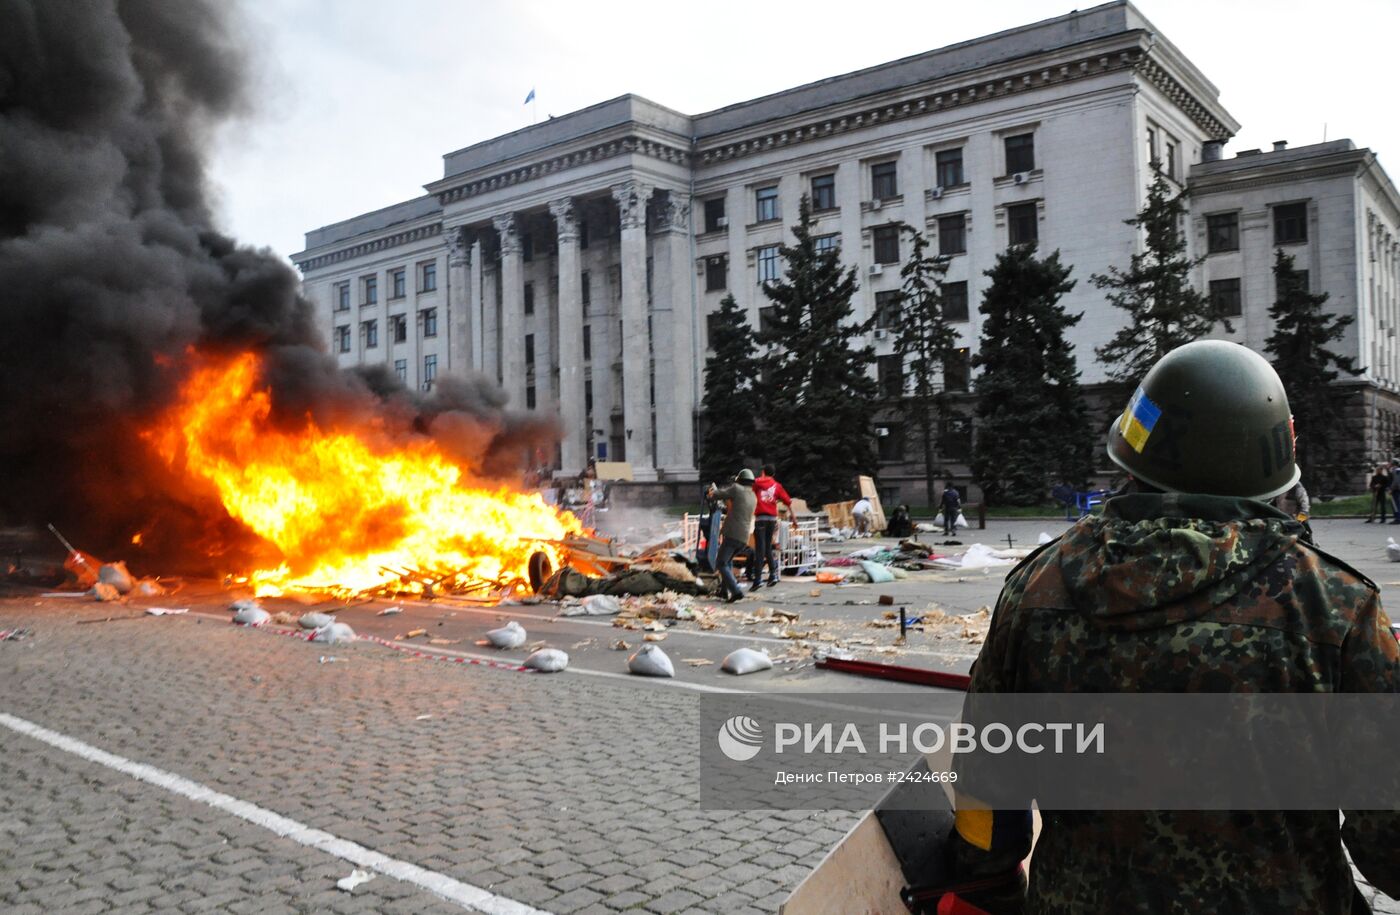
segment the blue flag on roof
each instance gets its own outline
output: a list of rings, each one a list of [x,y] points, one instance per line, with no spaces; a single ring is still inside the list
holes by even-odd
[[[524,104],[528,104],[535,99],[535,90],[532,86],[532,88],[525,99]]]

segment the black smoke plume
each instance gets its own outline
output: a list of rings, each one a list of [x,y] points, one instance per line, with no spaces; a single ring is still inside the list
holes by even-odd
[[[240,245],[216,231],[208,201],[205,153],[216,126],[253,110],[243,75],[249,64],[245,28],[228,0],[0,0],[0,422],[0,523],[56,523],[82,547],[112,556],[131,555],[130,537],[140,530],[148,563],[190,563],[212,553],[226,570],[253,556],[258,544],[218,508],[199,501],[156,460],[139,436],[173,399],[189,363],[189,350],[262,352],[278,421],[290,424],[374,411],[405,435],[435,434],[460,461],[484,475],[511,473],[528,448],[546,442],[550,429],[506,414],[500,394],[483,382],[447,382],[427,399],[407,391],[390,375],[340,372],[325,351],[293,270],[269,250]]]

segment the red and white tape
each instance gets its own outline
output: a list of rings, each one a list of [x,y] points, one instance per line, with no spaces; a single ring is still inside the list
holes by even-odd
[[[356,641],[370,642],[419,658],[450,663],[473,665],[524,673],[538,673],[535,669],[512,663],[443,653],[427,652],[380,637],[365,635],[356,635]],[[254,624],[239,623],[234,621],[234,625],[270,633],[292,637],[300,640],[311,641],[315,631],[293,630],[270,626],[266,623]]]

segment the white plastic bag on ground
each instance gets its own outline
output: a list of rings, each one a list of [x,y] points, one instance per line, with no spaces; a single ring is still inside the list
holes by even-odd
[[[500,649],[513,649],[518,648],[525,644],[527,637],[525,629],[516,621],[512,620],[503,627],[488,631],[485,636],[491,646]]]
[[[956,528],[968,528],[969,525],[963,513],[960,510],[954,523]]]
[[[615,596],[598,594],[585,597],[574,607],[570,607],[564,611],[564,615],[615,615],[621,611],[620,601]]]
[[[742,675],[772,669],[773,664],[769,656],[765,651],[761,651],[746,647],[735,650],[725,657],[721,665],[721,669],[726,672],[737,675]]]
[[[1400,544],[1397,544],[1393,537],[1388,538],[1386,550],[1388,558],[1392,561],[1400,562]]]
[[[270,618],[270,614],[255,601],[251,600],[239,600],[234,602],[231,608],[234,612],[233,622],[242,625],[256,626],[267,622]]]
[[[525,667],[543,672],[559,672],[566,669],[569,661],[567,653],[559,649],[543,648],[532,653],[524,662]]]
[[[356,636],[353,630],[348,624],[337,622],[332,622],[327,625],[317,628],[312,637],[311,641],[335,644],[355,641]]]
[[[314,630],[323,628],[335,622],[335,618],[328,614],[320,612],[309,612],[300,617],[298,623],[301,628]]]
[[[944,527],[944,514],[940,511],[935,517],[933,523],[933,527],[940,528]]]
[[[934,532],[936,529],[936,525],[925,522],[922,522],[915,524],[916,531],[923,532]]]
[[[120,600],[121,596],[116,587],[110,584],[103,582],[97,582],[87,593],[99,602],[115,601]]]
[[[668,677],[674,677],[675,673],[673,663],[661,648],[654,644],[646,644],[628,658],[628,668],[631,673],[645,676]]]
[[[110,585],[120,594],[127,594],[133,589],[134,581],[123,561],[103,564],[100,568],[98,574],[98,582]]]
[[[352,892],[357,887],[362,884],[373,880],[375,875],[366,871],[354,869],[350,875],[337,881],[337,887],[341,890],[347,892]]]

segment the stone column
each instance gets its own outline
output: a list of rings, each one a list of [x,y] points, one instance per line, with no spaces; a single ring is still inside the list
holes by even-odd
[[[515,410],[526,410],[526,378],[524,358],[523,293],[521,262],[521,246],[514,213],[495,216],[493,222],[500,239],[500,260],[499,281],[501,285],[502,301],[500,319],[500,359],[502,388],[509,397],[508,405]]]
[[[634,479],[651,481],[657,478],[655,457],[652,444],[652,417],[650,399],[650,363],[646,277],[646,208],[653,188],[649,185],[630,179],[610,189],[620,211],[622,300],[621,304],[622,338],[620,344],[623,366],[623,404],[626,457],[631,466]]]
[[[586,426],[582,343],[583,327],[578,224],[572,198],[568,197],[549,203],[550,211],[556,222],[558,255],[558,321],[556,350],[560,375],[559,408],[561,420],[561,471],[568,476],[579,473],[586,464]]]
[[[483,246],[478,237],[471,246],[468,253],[469,272],[469,283],[468,306],[470,311],[468,348],[470,370],[485,373],[484,338],[485,317],[487,308],[483,278]]]
[[[687,192],[672,190],[663,209],[655,261],[653,324],[657,384],[658,464],[669,479],[696,480],[694,429],[695,390],[695,312],[693,292],[694,267],[690,245],[690,200]]]
[[[447,230],[448,256],[448,294],[445,325],[448,334],[447,371],[462,376],[471,370],[469,358],[472,324],[471,248],[466,241],[466,228],[458,226]]]

